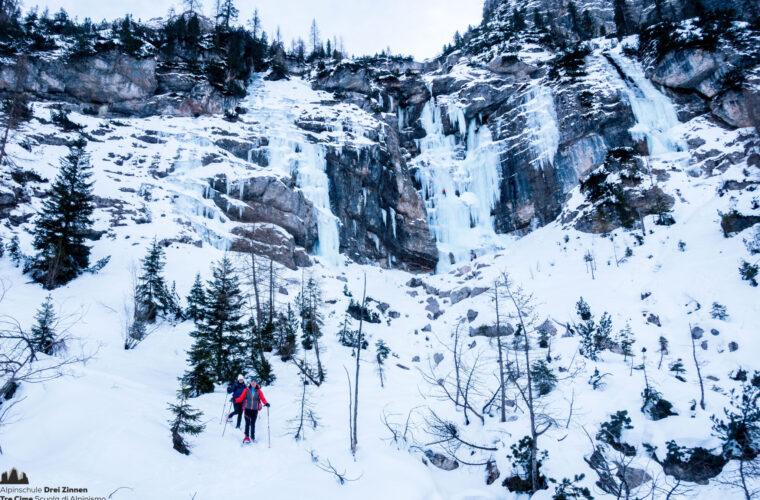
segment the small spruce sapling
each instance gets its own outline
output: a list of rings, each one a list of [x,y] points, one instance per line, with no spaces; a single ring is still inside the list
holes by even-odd
[[[742,382],[740,393],[732,388],[730,407],[724,409],[725,419],[712,416],[713,426],[713,435],[721,441],[722,447],[722,456],[724,460],[736,460],[739,464],[736,470],[731,472],[728,476],[725,484],[741,488],[746,499],[754,498],[759,490],[752,490],[753,484],[760,473],[758,458],[760,454],[760,408],[757,403],[760,398],[760,374],[756,371],[751,382]]]
[[[681,358],[679,358],[675,361],[669,364],[669,370],[673,373],[675,378],[682,382],[686,382],[686,380],[683,376],[686,372]]]
[[[633,348],[635,341],[632,330],[629,323],[626,323],[625,328],[620,331],[618,335],[618,341],[620,345],[621,351],[624,357],[624,362],[626,362],[629,357],[633,358],[634,355]]]
[[[729,317],[726,306],[716,302],[713,302],[710,314],[713,319],[717,319],[722,321],[726,321]]]
[[[644,414],[649,416],[654,421],[660,420],[678,414],[673,409],[673,404],[664,399],[658,391],[651,387],[646,387],[642,393],[643,403],[641,410]]]
[[[560,483],[553,479],[548,480],[557,484],[554,495],[552,497],[553,500],[576,500],[578,499],[593,500],[590,490],[586,487],[577,485],[585,478],[584,474],[575,475],[573,480],[564,477]]]
[[[745,261],[742,261],[742,264],[739,270],[742,280],[749,282],[750,286],[754,287],[758,287],[757,277],[760,271],[760,267],[756,264],[751,264]]]
[[[608,374],[600,374],[598,368],[594,368],[594,372],[590,377],[588,383],[592,386],[593,390],[601,390],[605,388],[607,384],[603,380]]]
[[[609,314],[605,312],[597,325],[590,310],[589,305],[581,297],[576,304],[576,311],[582,322],[575,327],[581,338],[579,347],[581,355],[593,361],[597,361],[599,353],[609,347],[612,343],[611,337],[612,323]]]
[[[185,439],[187,435],[194,436],[200,434],[205,429],[205,424],[200,423],[203,413],[192,408],[187,401],[190,391],[183,387],[178,392],[178,402],[174,404],[169,403],[169,408],[175,417],[169,422],[172,436],[173,448],[181,454],[190,455],[190,448]]]
[[[627,410],[617,411],[617,412],[611,416],[609,422],[603,422],[600,426],[600,430],[595,437],[600,441],[609,444],[612,448],[622,453],[626,456],[632,457],[636,455],[636,448],[622,441],[622,434],[624,430],[629,430],[633,429]]]
[[[384,375],[383,368],[386,361],[390,353],[390,349],[385,343],[382,339],[381,339],[376,342],[376,361],[377,359],[379,378],[380,376],[381,387],[384,387]]]
[[[14,235],[10,240],[7,245],[7,249],[9,257],[14,266],[18,267],[24,261],[24,257],[20,249],[20,244],[18,236]]]
[[[513,471],[513,475],[505,479],[502,484],[511,492],[520,493],[534,493],[531,477],[531,460],[533,441],[530,436],[525,436],[517,443],[511,445],[511,452],[508,456],[512,465]],[[543,462],[549,454],[545,451],[540,451],[537,455],[537,468],[538,472],[537,483],[537,490],[548,489],[547,479],[540,471]]]
[[[47,355],[53,355],[64,347],[59,340],[56,328],[57,318],[53,306],[52,297],[49,293],[35,316],[35,324],[31,330],[31,339],[37,352],[41,352]]]
[[[543,396],[550,393],[557,386],[557,378],[556,376],[547,362],[543,360],[537,360],[532,364],[531,371],[532,382],[538,396]]]
[[[664,356],[670,352],[668,350],[669,344],[668,340],[663,336],[659,336],[659,348],[658,352],[660,353],[660,357],[658,365],[658,370],[660,369],[663,361]]]

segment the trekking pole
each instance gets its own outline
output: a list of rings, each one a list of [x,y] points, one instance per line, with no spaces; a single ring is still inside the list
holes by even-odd
[[[228,403],[229,403],[226,398],[226,394],[225,397],[225,401],[223,407],[223,412],[221,417],[220,418],[219,424],[221,425],[224,418],[224,416],[226,413]]]
[[[267,408],[267,420],[268,440],[268,448],[271,448],[271,443],[270,424],[270,420],[269,415],[270,415],[269,411],[270,409],[268,405]]]
[[[225,421],[223,429],[222,438],[223,438],[225,433],[227,424],[229,420],[230,419],[225,419]]]

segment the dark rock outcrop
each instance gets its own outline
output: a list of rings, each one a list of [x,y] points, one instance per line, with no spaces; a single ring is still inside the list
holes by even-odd
[[[359,262],[375,261],[391,267],[405,266],[411,270],[429,270],[435,268],[438,256],[436,247],[429,230],[425,208],[419,195],[415,190],[408,170],[399,155],[391,134],[386,140],[385,147],[379,145],[366,147],[327,147],[326,171],[330,180],[330,196],[333,213],[341,220],[340,235],[341,252]]]
[[[162,72],[155,58],[138,59],[116,51],[111,51],[87,57],[71,59],[32,56],[27,59],[25,75],[20,84],[23,91],[40,99],[55,100],[65,100],[82,105],[83,111],[105,115],[149,116],[154,115],[195,116],[203,114],[220,114],[225,110],[226,99],[203,78],[184,72]],[[17,89],[15,64],[0,66],[0,93]]]
[[[457,469],[459,466],[458,462],[449,458],[442,454],[431,450],[425,450],[425,456],[429,461],[433,465],[441,470],[450,471]]]

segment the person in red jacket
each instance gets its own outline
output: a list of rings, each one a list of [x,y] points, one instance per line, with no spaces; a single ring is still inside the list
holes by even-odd
[[[243,407],[246,421],[244,443],[250,443],[253,439],[255,442],[255,424],[258,413],[264,406],[269,407],[270,405],[264,396],[260,385],[256,379],[252,379],[251,383],[247,386],[241,395],[235,399],[235,403],[243,403]]]

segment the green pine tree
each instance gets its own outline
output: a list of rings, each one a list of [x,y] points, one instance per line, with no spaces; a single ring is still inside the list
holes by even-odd
[[[305,296],[303,300],[302,325],[302,344],[305,350],[312,350],[316,338],[321,338],[322,334],[323,318],[320,311],[321,303],[321,291],[317,283],[312,277],[307,282]]]
[[[239,12],[235,6],[233,0],[222,0],[220,4],[219,10],[216,14],[217,20],[217,25],[227,30],[230,28],[230,24],[237,19]]]
[[[619,332],[619,341],[621,352],[624,356],[624,361],[627,361],[627,357],[632,357],[634,354],[632,348],[635,342],[632,330],[629,324],[627,322],[625,328]]]
[[[189,362],[191,367],[183,379],[192,394],[201,394],[213,391],[215,381],[231,380],[247,364],[245,353],[246,340],[244,334],[247,325],[243,320],[243,297],[239,287],[239,281],[230,261],[226,256],[213,268],[213,281],[208,282],[203,318],[197,323],[196,328],[191,334],[195,341],[189,352]]]
[[[163,249],[158,243],[155,238],[142,262],[142,273],[139,277],[136,289],[136,299],[135,318],[147,323],[153,323],[159,315],[166,317],[169,313],[174,313],[178,306],[166,285],[163,275],[163,271],[165,264],[165,255]]]
[[[7,245],[7,249],[9,257],[12,263],[17,267],[25,260],[23,255],[20,249],[20,244],[18,236],[14,235],[10,240]]]
[[[188,319],[192,319],[196,323],[203,319],[203,314],[205,306],[205,291],[201,280],[200,273],[197,273],[194,283],[187,298],[187,302],[188,306],[186,310],[186,315]]]
[[[596,323],[588,305],[581,296],[576,306],[576,311],[582,322],[575,326],[581,338],[580,343],[580,353],[585,357],[594,361],[598,360],[598,354],[610,346],[611,342],[611,335],[612,323],[609,314],[605,312],[602,316],[598,325]]]
[[[534,389],[539,397],[550,393],[556,386],[557,382],[557,378],[546,361],[542,360],[533,361],[531,368],[531,377]]]
[[[276,326],[277,342],[277,347],[276,354],[281,357],[282,361],[287,361],[291,359],[296,352],[297,346],[297,338],[299,326],[299,322],[293,309],[288,303],[286,314],[280,313]]]
[[[84,242],[92,225],[93,201],[90,160],[84,149],[86,142],[80,139],[71,146],[69,154],[62,159],[60,171],[43,206],[43,210],[37,220],[34,235],[34,247],[37,252],[31,264],[32,277],[48,289],[52,289],[68,282],[75,278],[88,268],[90,249]]]
[[[669,364],[669,370],[673,373],[675,378],[680,381],[687,382],[683,375],[686,373],[682,359],[678,358],[677,360]]]
[[[31,328],[31,338],[35,351],[43,353],[47,355],[54,355],[59,348],[61,347],[55,330],[57,319],[53,305],[52,297],[49,293],[35,315],[36,324]]]

